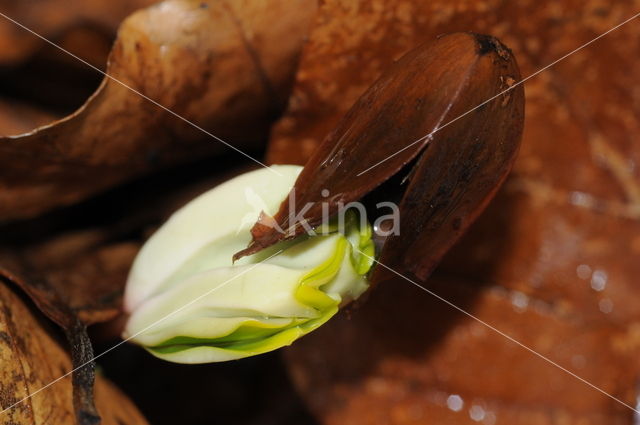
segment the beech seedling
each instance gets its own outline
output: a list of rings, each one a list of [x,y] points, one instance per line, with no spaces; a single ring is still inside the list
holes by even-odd
[[[270,351],[289,344],[326,322],[344,305],[357,298],[371,285],[388,278],[389,270],[424,281],[447,250],[483,210],[507,176],[517,153],[523,126],[524,97],[517,65],[510,51],[493,37],[459,32],[414,49],[398,60],[365,92],[304,166],[275,166],[243,174],[207,192],[174,214],[142,248],[131,271],[125,294],[125,306],[130,315],[124,334],[157,356],[174,362],[199,363],[236,359]],[[370,205],[355,212],[348,206],[373,199],[397,202],[396,232],[389,232],[375,220],[374,235],[366,215]]]
[[[348,212],[341,227],[331,222],[314,236],[306,236],[278,244],[258,254],[232,262],[233,253],[249,242],[251,226],[261,212],[273,213],[290,190],[302,167],[296,166],[275,166],[268,169],[260,169],[235,177],[195,199],[174,214],[143,247],[134,263],[125,292],[125,308],[131,315],[126,326],[125,335],[158,357],[179,363],[200,363],[230,360],[263,353],[287,345],[324,323],[336,313],[339,307],[358,297],[367,289],[368,283],[364,276],[370,268],[373,251],[370,226],[361,222],[354,212]]]

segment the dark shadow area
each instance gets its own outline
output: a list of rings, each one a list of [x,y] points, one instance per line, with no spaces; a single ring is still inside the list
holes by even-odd
[[[41,48],[22,63],[0,66],[0,97],[10,100],[15,99],[50,112],[55,115],[64,116],[73,112],[83,104],[98,87],[104,76],[82,62],[45,42]],[[108,53],[114,38],[109,31],[89,25],[79,25],[51,40],[101,70],[105,71]]]
[[[128,395],[139,408],[152,425],[188,424],[199,425],[219,424],[240,425],[312,425],[316,424],[295,392],[286,374],[279,353],[271,353],[238,361],[200,365],[185,365],[171,363],[157,359],[142,349],[126,343],[98,360],[104,374]],[[107,349],[118,340],[95,347],[97,353]]]

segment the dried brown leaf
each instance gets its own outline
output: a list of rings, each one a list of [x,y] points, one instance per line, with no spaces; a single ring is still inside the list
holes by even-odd
[[[72,364],[67,353],[51,335],[51,331],[47,326],[3,280],[0,284],[0,402],[2,409],[15,405],[0,415],[0,422],[10,424],[30,425],[61,424],[96,424],[95,409],[88,411],[87,407],[93,408],[93,400],[88,404],[81,397],[84,391],[93,392],[93,382],[85,384],[76,381],[78,375],[74,376],[74,394],[72,398],[72,390],[71,378],[67,377],[43,389],[41,389],[71,370]],[[103,425],[146,424],[145,420],[129,400],[102,377],[97,378],[96,398]],[[30,394],[34,395],[23,401]]]
[[[109,60],[108,74],[205,129],[243,149],[254,147],[285,100],[308,23],[315,10],[314,3],[305,3],[307,7],[292,8],[289,2],[235,2],[170,0],[135,13],[123,22]],[[178,163],[229,149],[113,80],[105,79],[95,94],[76,112],[68,117],[24,135],[0,139],[0,184],[3,188],[0,198],[0,221],[33,216],[56,207],[73,203],[99,191],[165,165]]]
[[[634,137],[639,131],[636,75],[640,64],[629,52],[638,51],[640,27],[630,23],[527,82],[527,110],[521,150],[510,177],[489,207],[426,283],[419,283],[632,406],[637,396],[639,340],[637,298],[640,263],[631,259],[640,253],[638,191],[640,151]],[[543,425],[556,422],[602,425],[634,423],[633,412],[403,280],[380,284],[369,300],[350,313],[351,321],[344,314],[287,350],[288,365],[305,401],[322,424],[378,424],[409,425],[426,423]],[[574,2],[430,1],[343,2],[327,0],[320,9],[318,23],[305,50],[289,110],[275,128],[268,157],[271,161],[303,164],[352,104],[394,59],[411,47],[436,35],[461,29],[496,35],[513,50],[525,77],[637,13],[631,3]],[[456,394],[464,402],[459,412],[448,408],[447,399]]]

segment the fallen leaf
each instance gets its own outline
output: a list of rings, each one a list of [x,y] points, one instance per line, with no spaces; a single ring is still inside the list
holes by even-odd
[[[75,113],[61,120],[23,135],[0,139],[0,166],[4,170],[0,179],[0,221],[32,217],[57,207],[71,204],[114,185],[156,169],[230,149],[140,96],[146,96],[188,120],[243,150],[258,146],[258,142],[285,101],[305,33],[315,10],[314,3],[305,3],[308,7],[292,7],[290,2],[279,3],[170,0],[135,13],[122,23],[109,60],[107,73],[140,93],[135,93],[113,80],[105,79],[94,95]]]
[[[64,378],[55,383],[51,383],[71,370],[72,364],[67,353],[52,336],[52,331],[42,319],[2,280],[0,284],[0,403],[2,410],[8,409],[0,414],[0,422],[10,424],[68,424],[77,423],[83,425],[97,423],[96,410],[83,410],[93,406],[93,400],[88,404],[78,398],[84,392],[93,392],[93,382],[88,383],[74,382],[74,396],[72,400],[71,377]],[[97,378],[96,398],[103,425],[146,424],[145,420],[127,398],[102,377]],[[74,411],[74,403],[80,403],[83,409]]]
[[[638,26],[630,23],[525,83],[527,105],[522,147],[512,173],[492,203],[427,282],[415,281],[633,407],[637,400],[639,314],[635,304],[640,263],[630,259],[640,251],[637,199],[639,149],[633,138],[639,133],[636,73],[640,64],[629,52],[638,50]],[[533,425],[554,423],[629,424],[634,422],[634,412],[401,278],[377,286],[369,300],[347,315],[343,315],[285,351],[291,374],[306,403],[321,424],[420,424],[424,423]],[[303,164],[358,97],[396,59],[413,46],[442,33],[463,30],[494,34],[513,50],[525,77],[637,13],[631,3],[577,3],[573,1],[532,3],[487,1],[417,2],[398,0],[381,3],[359,1],[348,3],[327,0],[323,4],[303,57],[287,112],[274,129],[268,154],[269,162]]]

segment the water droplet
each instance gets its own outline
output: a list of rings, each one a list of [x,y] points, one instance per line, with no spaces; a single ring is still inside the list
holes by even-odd
[[[607,283],[608,276],[606,272],[602,270],[595,270],[592,276],[591,281],[591,288],[597,291],[601,291],[604,290]]]
[[[450,395],[447,399],[446,403],[448,408],[453,411],[457,412],[461,411],[464,405],[464,402],[462,398],[458,395]]]
[[[486,414],[484,409],[481,406],[477,405],[472,405],[469,411],[469,415],[472,420],[479,422],[483,420],[484,419]]]
[[[591,207],[594,203],[594,198],[590,195],[586,193],[582,192],[575,191],[570,194],[570,203],[576,206],[587,207]]]
[[[599,301],[599,308],[602,313],[608,314],[612,312],[613,310],[613,301],[608,298],[604,298]]]
[[[525,294],[521,292],[515,291],[511,294],[511,301],[517,312],[524,312],[527,307],[529,303],[529,297]]]
[[[581,279],[586,280],[590,278],[592,274],[592,270],[590,266],[585,264],[580,264],[582,265],[577,266],[576,271],[577,276]]]
[[[497,420],[495,413],[491,412],[487,412],[483,421],[483,424],[486,425],[494,425],[496,422],[496,418]]]

